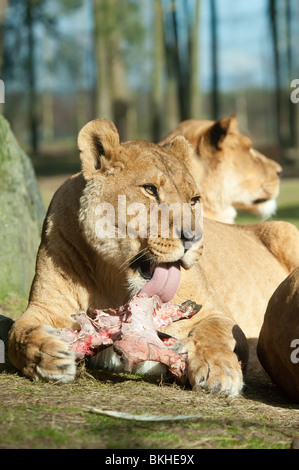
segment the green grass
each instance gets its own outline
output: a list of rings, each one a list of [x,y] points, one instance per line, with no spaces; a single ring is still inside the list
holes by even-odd
[[[291,222],[299,228],[299,178],[294,178],[290,179],[282,179],[280,193],[277,200],[277,211],[275,215],[270,220],[283,220]],[[256,223],[260,221],[259,217],[240,211],[235,223],[242,224]]]
[[[0,448],[30,448],[34,449],[49,448],[67,448],[82,449],[86,448],[111,449],[252,449],[270,449],[289,448],[298,428],[298,417],[299,409],[282,396],[268,379],[261,376],[249,382],[242,397],[232,399],[200,393],[196,393],[165,381],[161,384],[158,380],[147,381],[139,377],[122,374],[112,374],[96,372],[92,375],[88,374],[82,366],[74,383],[63,385],[32,382],[10,370],[2,370],[0,377]],[[140,414],[167,415],[199,413],[201,418],[177,422],[138,422],[109,417],[91,413],[85,405]]]

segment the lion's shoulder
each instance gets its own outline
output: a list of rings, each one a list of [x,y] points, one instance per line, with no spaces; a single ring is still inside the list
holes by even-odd
[[[286,270],[288,275],[299,265],[299,232],[296,226],[289,222],[285,221],[266,221],[261,223],[249,225],[241,225],[237,226],[240,231],[246,233],[250,233],[254,235],[275,257]]]

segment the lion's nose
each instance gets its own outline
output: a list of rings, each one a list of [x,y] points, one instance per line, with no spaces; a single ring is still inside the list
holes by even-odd
[[[189,241],[193,241],[195,239],[195,235],[193,231],[191,229],[187,228],[186,230],[186,228],[182,230],[181,234],[181,238],[182,242]]]
[[[279,170],[277,170],[277,174],[280,178],[281,177],[283,173],[283,169],[282,168]]]
[[[186,228],[182,230],[180,238],[184,246],[185,250],[185,251],[189,250],[192,246],[198,239],[195,234],[191,229],[187,228]]]
[[[185,250],[185,252],[189,250],[192,246],[194,244],[199,241],[202,237],[202,232],[200,231],[194,231],[189,228],[185,228],[182,230],[176,230],[177,237],[180,238]]]

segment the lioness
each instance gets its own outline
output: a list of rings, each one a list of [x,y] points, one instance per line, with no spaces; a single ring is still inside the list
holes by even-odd
[[[279,387],[283,391],[298,403],[299,399],[299,376],[298,372],[299,364],[299,266],[280,284],[271,297],[268,304],[258,342],[257,350],[259,359],[268,374]]]
[[[195,152],[190,169],[194,178],[201,189],[203,201],[205,206],[205,216],[222,222],[233,223],[237,214],[236,209],[241,209],[261,216],[266,218],[274,214],[276,209],[276,198],[279,192],[279,175],[282,170],[280,165],[254,149],[251,139],[239,133],[237,120],[235,116],[231,116],[215,121],[190,119],[181,123],[160,142],[162,146],[176,135],[183,135],[191,144],[194,148]]]
[[[119,135],[113,123],[104,119],[98,119],[87,124],[79,133],[78,142],[82,164],[82,171],[68,179],[57,191],[50,205],[44,225],[27,311],[15,322],[10,332],[8,345],[11,362],[29,378],[67,382],[74,379],[76,370],[74,355],[56,334],[58,328],[76,328],[72,314],[90,307],[104,308],[120,306],[140,291],[151,295],[158,293],[164,302],[172,299],[178,304],[190,298],[203,307],[193,318],[172,324],[167,331],[179,340],[178,350],[188,352],[188,378],[192,387],[238,395],[243,387],[243,375],[239,361],[246,361],[246,341],[241,330],[250,338],[258,336],[267,302],[276,287],[299,262],[298,230],[289,223],[267,222],[248,227],[229,225],[206,219],[204,223],[204,249],[200,231],[193,230],[195,213],[200,197],[200,191],[188,169],[194,151],[184,137],[180,136],[161,146],[142,141],[119,142]],[[126,196],[127,204],[138,203],[149,213],[151,204],[164,203],[190,204],[192,210],[191,229],[178,236],[172,232],[173,221],[170,216],[169,238],[163,238],[160,231],[155,237],[130,237],[122,232],[132,220],[132,215],[125,224],[119,210],[119,195]],[[101,238],[96,229],[99,217],[98,206],[101,202],[112,204],[115,210],[115,224],[117,229],[122,228],[121,236]]]

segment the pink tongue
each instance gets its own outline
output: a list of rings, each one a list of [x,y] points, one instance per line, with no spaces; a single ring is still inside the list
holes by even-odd
[[[155,294],[159,295],[163,303],[168,302],[173,298],[178,288],[180,280],[180,267],[179,263],[175,263],[171,264],[165,265],[162,264],[157,266],[154,271],[152,279],[141,289],[140,294],[154,295]]]

